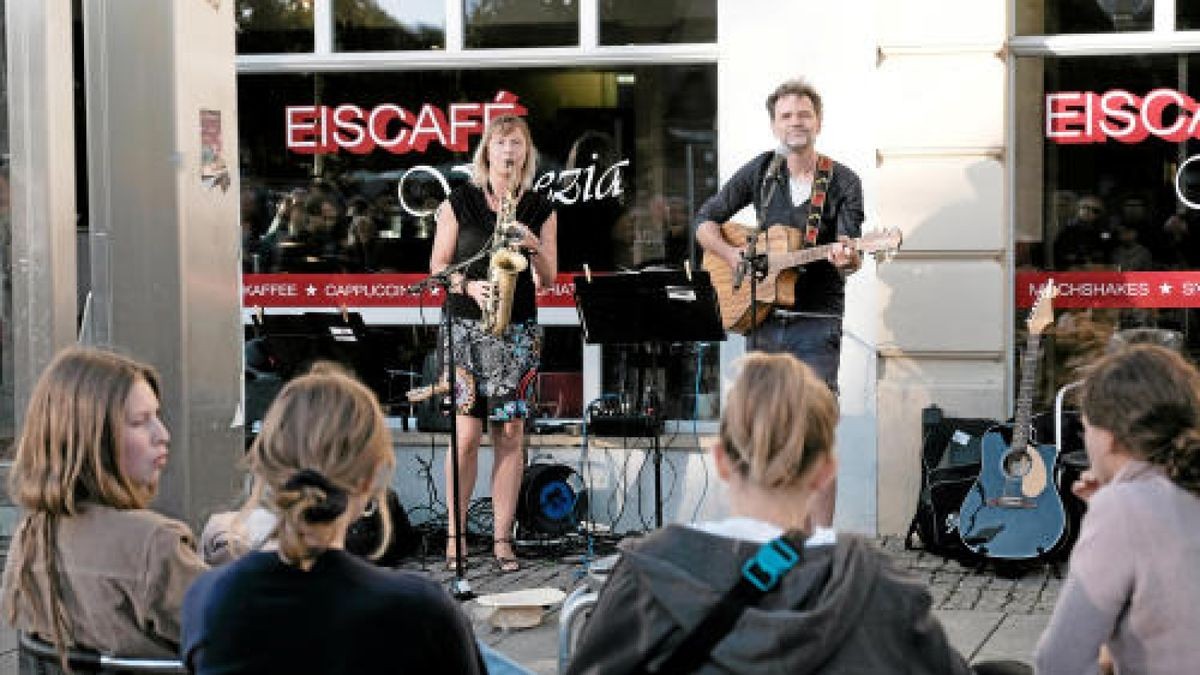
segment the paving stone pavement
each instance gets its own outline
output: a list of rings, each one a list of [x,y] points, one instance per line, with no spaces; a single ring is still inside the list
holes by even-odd
[[[1009,659],[1031,662],[1032,651],[1048,619],[1060,587],[1059,570],[1047,565],[1032,566],[1017,574],[1012,571],[1000,573],[993,567],[974,568],[921,551],[904,550],[903,538],[885,537],[876,540],[877,545],[894,558],[898,565],[926,583],[931,590],[936,614],[944,625],[951,643],[971,661]],[[557,673],[558,624],[560,616],[558,608],[549,609],[539,627],[521,630],[502,630],[493,628],[475,601],[467,601],[464,606],[471,614],[478,638],[540,675]],[[502,575],[491,562],[472,562],[465,576],[473,592],[483,594],[543,586],[558,588],[568,593],[583,581],[584,571],[579,555],[554,558],[524,558],[521,571]],[[443,570],[439,559],[430,559],[428,566],[416,561],[405,566],[429,574],[440,582],[449,582],[453,575]]]
[[[894,558],[897,564],[930,586],[936,614],[943,623],[952,644],[971,660],[1012,659],[1030,662],[1032,650],[1049,617],[1062,580],[1051,566],[1032,567],[1018,576],[999,574],[992,568],[975,569],[920,551],[905,551],[902,538],[886,537],[875,540],[878,546]],[[585,572],[581,553],[564,550],[549,551],[539,556],[523,552],[522,567],[517,573],[501,573],[483,549],[474,549],[465,577],[473,593],[484,594],[539,587],[554,587],[568,593],[583,582]],[[540,625],[524,630],[499,630],[491,626],[483,609],[473,599],[464,603],[480,639],[539,675],[557,673],[559,608],[548,608]],[[447,585],[454,575],[446,570],[440,554],[411,559],[402,566]],[[15,633],[6,625],[0,626],[0,675],[17,674]]]

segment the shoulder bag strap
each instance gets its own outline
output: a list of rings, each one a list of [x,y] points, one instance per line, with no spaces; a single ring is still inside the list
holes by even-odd
[[[649,672],[659,675],[673,675],[694,672],[707,658],[717,643],[728,634],[747,607],[754,605],[777,586],[782,577],[800,562],[806,535],[800,531],[790,531],[759,548],[755,555],[745,562],[737,582],[714,607],[684,638],[661,665],[651,672],[645,664],[654,654],[648,655],[637,672]]]

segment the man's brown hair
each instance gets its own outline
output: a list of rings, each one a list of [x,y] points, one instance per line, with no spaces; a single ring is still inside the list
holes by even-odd
[[[808,97],[812,103],[818,120],[823,119],[823,105],[820,95],[813,86],[803,79],[798,78],[783,82],[766,98],[766,108],[771,119],[773,122],[775,115],[775,106],[779,99],[791,95]]]

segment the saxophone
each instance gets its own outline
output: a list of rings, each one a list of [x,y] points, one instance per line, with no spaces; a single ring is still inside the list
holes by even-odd
[[[493,244],[494,249],[489,260],[488,280],[491,285],[491,291],[485,303],[482,313],[482,325],[485,330],[497,336],[503,334],[510,321],[513,295],[517,276],[528,267],[528,262],[515,243],[510,243],[509,236],[514,223],[517,198],[517,184],[511,180],[512,185],[502,197],[498,211]]]

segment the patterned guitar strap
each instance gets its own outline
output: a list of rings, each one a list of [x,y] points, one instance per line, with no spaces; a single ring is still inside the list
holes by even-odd
[[[831,179],[833,162],[828,156],[818,154],[816,169],[814,174],[811,197],[805,222],[805,226],[802,247],[810,247],[817,243],[827,192]]]

